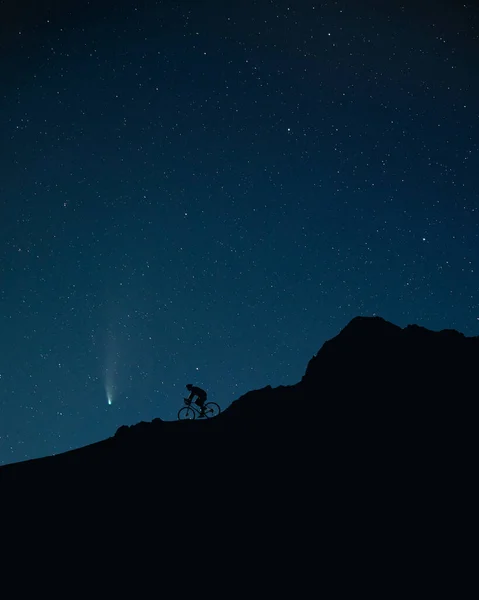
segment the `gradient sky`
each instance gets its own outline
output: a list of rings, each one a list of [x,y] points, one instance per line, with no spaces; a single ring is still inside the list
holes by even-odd
[[[478,8],[457,2],[285,1],[281,0],[124,2],[29,3],[18,0],[0,5],[0,464],[62,452],[112,436],[118,426],[156,418],[175,419],[189,382],[202,386],[223,408],[250,389],[299,382],[312,355],[356,315],[379,315],[402,327],[413,322],[432,329],[454,328],[468,335],[479,335],[479,204],[478,199],[479,67]],[[107,387],[114,401],[108,406]]]

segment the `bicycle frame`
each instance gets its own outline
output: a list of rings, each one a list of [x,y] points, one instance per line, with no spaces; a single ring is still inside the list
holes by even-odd
[[[189,407],[193,409],[198,416],[199,414],[200,416],[201,412],[193,402],[188,402],[190,403],[185,402],[185,406]]]
[[[191,408],[193,415],[190,414],[190,418],[194,419],[199,418],[201,419],[202,417],[211,418],[220,414],[221,410],[220,406],[216,403],[210,401],[205,403],[203,407],[203,413],[201,410],[202,407],[200,407],[188,399],[184,397],[184,406],[179,410],[178,415],[178,419],[182,420],[186,418],[187,411]]]

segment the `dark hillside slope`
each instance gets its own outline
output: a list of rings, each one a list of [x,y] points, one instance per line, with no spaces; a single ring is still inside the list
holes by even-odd
[[[121,427],[112,438],[61,455],[1,467],[0,483],[7,494],[40,483],[46,490],[71,485],[77,488],[123,490],[126,477],[140,487],[158,474],[164,486],[180,490],[191,490],[194,485],[220,486],[227,478],[256,478],[263,483],[277,476],[284,482],[288,479],[297,480],[319,468],[332,472],[344,462],[350,468],[361,462],[370,468],[403,463],[420,470],[421,461],[443,454],[447,456],[473,441],[467,433],[476,426],[476,372],[479,356],[479,338],[468,338],[453,330],[435,332],[413,325],[402,329],[378,317],[356,317],[334,338],[326,342],[309,363],[301,381],[291,386],[269,387],[249,392],[234,402],[215,419],[191,422],[165,422],[160,419],[130,427]]]

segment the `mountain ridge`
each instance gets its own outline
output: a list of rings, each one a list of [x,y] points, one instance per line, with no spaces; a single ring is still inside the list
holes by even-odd
[[[300,381],[290,386],[266,387],[248,392],[233,402],[217,417],[211,420],[183,422],[157,419],[119,428],[113,436],[90,445],[51,457],[46,457],[0,467],[0,481],[28,481],[29,477],[46,477],[50,472],[50,481],[64,478],[66,471],[73,480],[81,471],[83,477],[101,477],[102,469],[118,473],[129,460],[152,465],[162,456],[168,455],[176,465],[202,445],[210,451],[214,444],[206,432],[225,434],[216,444],[223,445],[230,457],[236,454],[237,465],[250,454],[263,452],[269,445],[279,452],[297,452],[307,442],[322,444],[342,439],[345,445],[365,448],[372,440],[392,447],[391,441],[405,432],[410,439],[416,439],[421,432],[432,441],[438,426],[443,426],[447,417],[448,427],[459,427],[473,405],[474,368],[479,358],[479,336],[467,337],[454,330],[433,331],[413,324],[402,328],[379,317],[355,317],[337,335],[324,343],[316,355],[311,358]],[[433,430],[428,430],[427,425],[435,424]]]

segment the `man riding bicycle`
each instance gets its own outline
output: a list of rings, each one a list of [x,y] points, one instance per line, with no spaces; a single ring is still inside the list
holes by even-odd
[[[202,389],[198,387],[191,384],[187,384],[186,387],[190,392],[189,396],[186,400],[187,404],[190,404],[194,397],[196,396],[195,404],[200,408],[200,417],[203,417],[205,414],[204,402],[205,404],[207,397],[207,393]]]

